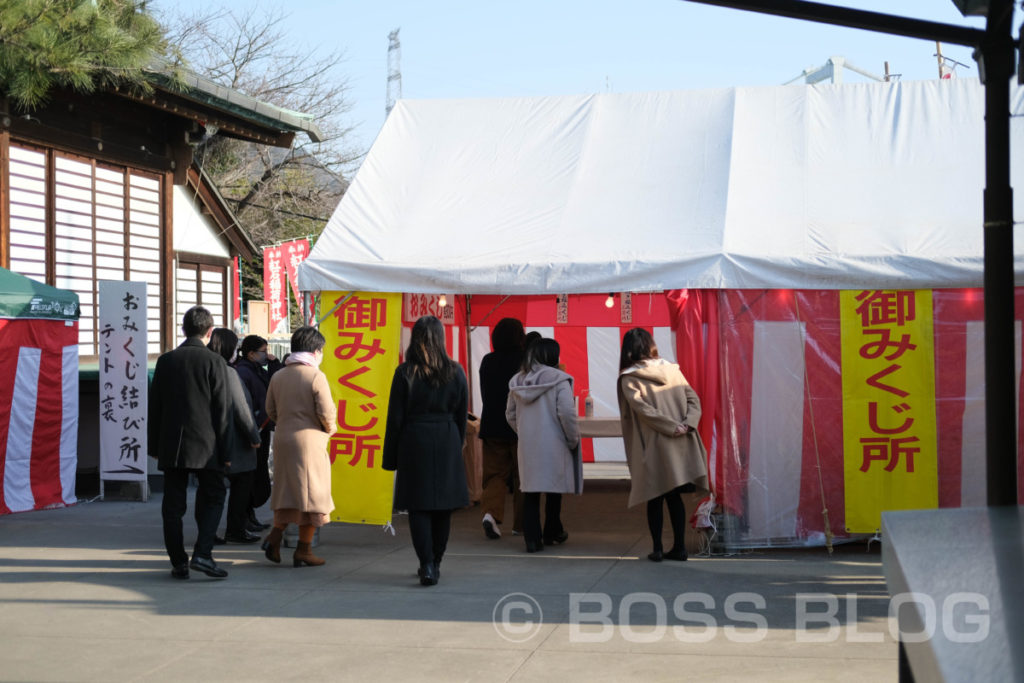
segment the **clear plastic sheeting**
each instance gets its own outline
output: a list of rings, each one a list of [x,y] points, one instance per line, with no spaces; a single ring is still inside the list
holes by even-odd
[[[842,363],[838,292],[799,290],[726,290],[711,293],[716,311],[704,300],[701,318],[712,320],[717,344],[704,355],[708,363],[718,365],[718,408],[714,428],[717,444],[710,454],[713,488],[724,509],[718,531],[726,548],[825,544],[827,530],[839,541],[850,536],[845,527]],[[984,428],[983,300],[981,289],[932,290],[934,334],[937,452],[917,454],[921,462],[930,457],[938,464],[938,506],[957,507],[984,504],[985,459]],[[1017,402],[1020,407],[1021,321],[1024,316],[1024,288],[1018,288],[1016,297],[1017,335]],[[1018,473],[1024,476],[1024,448],[1018,443]],[[715,395],[714,387],[698,391],[706,399]]]

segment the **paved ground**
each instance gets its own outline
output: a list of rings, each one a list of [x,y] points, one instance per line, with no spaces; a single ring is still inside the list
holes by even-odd
[[[571,535],[568,544],[533,555],[524,553],[521,537],[485,540],[474,508],[454,514],[451,542],[438,587],[421,588],[404,517],[397,518],[395,538],[377,528],[335,524],[324,529],[317,552],[329,561],[325,567],[294,569],[287,563],[272,566],[254,546],[218,546],[214,556],[231,571],[222,582],[194,574],[189,581],[172,581],[161,538],[159,493],[147,503],[119,501],[83,503],[68,509],[0,516],[0,681],[234,680],[601,681],[643,680],[895,681],[897,664],[878,544],[840,547],[830,559],[823,549],[760,552],[655,564],[645,559],[649,548],[642,508],[627,511],[625,483],[590,481],[584,498],[566,498],[564,521]],[[834,608],[836,627],[820,619],[803,628],[800,617]],[[186,540],[195,532],[187,519]]]

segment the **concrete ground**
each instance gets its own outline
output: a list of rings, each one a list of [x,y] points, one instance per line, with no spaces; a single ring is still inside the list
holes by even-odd
[[[897,647],[892,635],[878,544],[839,546],[830,558],[824,549],[762,551],[654,564],[645,558],[650,549],[642,506],[627,510],[627,482],[588,481],[585,496],[565,498],[563,519],[570,536],[568,543],[528,555],[519,536],[487,541],[481,529],[478,508],[454,513],[452,535],[439,586],[420,587],[405,517],[396,517],[394,537],[375,527],[333,524],[323,529],[317,553],[328,561],[322,568],[292,568],[287,548],[281,566],[268,563],[257,546],[217,546],[214,557],[231,572],[227,580],[215,580],[193,572],[190,581],[172,580],[162,542],[159,493],[146,502],[101,500],[68,508],[0,517],[0,681],[265,680],[567,681],[678,680],[721,681],[883,681],[897,678]],[[194,523],[186,516],[186,542],[194,540]]]

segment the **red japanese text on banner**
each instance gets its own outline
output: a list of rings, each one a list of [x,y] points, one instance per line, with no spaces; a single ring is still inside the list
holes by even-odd
[[[881,513],[888,510],[937,508],[938,482],[932,292],[927,290],[840,291],[845,506],[847,531],[866,534],[879,530]]]
[[[285,263],[283,250],[278,246],[265,248],[263,252],[264,264],[264,299],[269,302],[270,314],[270,328],[271,334],[285,334],[288,330],[288,306]]]
[[[403,318],[405,322],[414,323],[422,316],[434,315],[447,325],[455,324],[455,294],[437,294],[408,293],[403,295]],[[442,306],[442,295],[445,299]]]
[[[399,362],[402,294],[356,292],[320,324],[320,330],[327,340],[322,367],[332,387],[332,396],[337,407],[338,432],[330,438],[328,450],[332,465],[332,491],[335,507],[331,520],[355,523],[382,524],[390,522],[393,502],[394,472],[382,470],[382,452],[392,377]],[[349,293],[323,291],[322,298],[325,308],[333,307]]]
[[[310,245],[308,239],[299,239],[280,244],[283,261],[287,276],[287,280],[290,286],[297,305],[301,306],[301,295],[298,289],[297,282],[297,266],[308,257],[310,250]]]

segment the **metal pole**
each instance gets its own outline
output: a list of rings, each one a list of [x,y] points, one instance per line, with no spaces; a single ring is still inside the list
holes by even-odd
[[[978,46],[984,38],[985,32],[979,29],[843,7],[802,0],[685,0],[696,3],[733,8],[786,17],[806,20],[903,36],[968,46]]]
[[[1016,398],[1015,392],[1013,226],[1012,188],[1010,182],[1010,81],[1014,68],[1014,45],[1012,37],[1013,0],[992,0],[989,6],[985,40],[981,47],[983,76],[986,94],[986,187],[984,193],[984,274],[987,500],[988,506],[1017,505],[1017,489]]]

